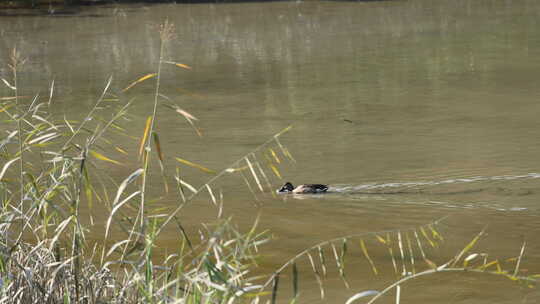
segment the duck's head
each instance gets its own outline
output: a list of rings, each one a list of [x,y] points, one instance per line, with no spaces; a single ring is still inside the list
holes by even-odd
[[[281,193],[284,192],[292,192],[294,190],[294,186],[289,182],[286,183],[277,191]]]

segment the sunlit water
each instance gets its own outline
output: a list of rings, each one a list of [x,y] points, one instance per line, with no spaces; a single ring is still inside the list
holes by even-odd
[[[513,1],[491,0],[431,1],[295,2],[173,5],[123,5],[69,10],[70,14],[17,16],[18,11],[5,11],[0,17],[0,77],[10,78],[6,57],[15,45],[28,59],[19,81],[23,96],[47,91],[51,81],[55,79],[54,113],[79,119],[93,105],[111,74],[114,78],[111,90],[125,101],[135,97],[128,126],[130,135],[140,137],[153,100],[153,81],[146,81],[124,93],[120,92],[137,78],[155,71],[159,52],[157,27],[166,17],[176,25],[176,36],[166,50],[166,58],[189,65],[193,70],[165,67],[161,92],[199,119],[200,139],[182,117],[165,106],[158,109],[158,133],[165,150],[167,169],[179,165],[173,157],[180,157],[217,170],[223,169],[292,123],[294,128],[280,138],[297,162],[285,161],[279,168],[284,180],[271,178],[272,187],[278,188],[282,182],[330,184],[328,195],[271,197],[269,189],[255,199],[239,175],[226,174],[214,187],[224,189],[224,214],[245,229],[260,215],[262,229],[270,229],[274,240],[261,249],[261,273],[270,273],[296,253],[321,241],[362,232],[412,227],[449,215],[442,229],[447,236],[444,259],[465,245],[486,225],[488,234],[477,250],[501,259],[517,256],[524,238],[527,244],[523,268],[530,273],[540,273],[540,179],[540,118],[540,2],[533,0]],[[405,285],[401,293],[403,303],[539,303],[539,291],[519,287],[506,279],[445,275]],[[368,266],[352,257],[347,261],[351,289],[344,288],[337,274],[327,280],[326,303],[341,303],[358,291],[381,288],[394,278],[390,272],[373,277]],[[124,167],[99,164],[120,182],[136,168],[137,139],[115,138],[115,144],[132,155],[106,150],[108,156],[128,164]],[[213,221],[219,212],[203,194],[179,216],[195,239],[201,222]],[[302,303],[313,303],[319,300],[318,286],[307,264],[300,266]],[[185,180],[199,186],[211,176],[192,168],[182,167]],[[174,251],[179,235],[173,227],[163,237],[164,248]],[[371,254],[383,268],[391,264],[384,252]],[[158,181],[152,188],[155,196],[164,189]],[[159,206],[176,206],[176,200],[166,199]],[[3,97],[12,94],[7,87],[0,88]],[[285,290],[279,296],[284,300],[291,292]],[[348,246],[359,246],[356,240]]]

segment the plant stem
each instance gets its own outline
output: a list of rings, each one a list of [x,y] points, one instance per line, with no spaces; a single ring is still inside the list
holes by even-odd
[[[143,153],[144,157],[143,158],[143,170],[141,190],[141,199],[139,211],[140,211],[141,230],[144,234],[145,224],[144,216],[145,204],[146,192],[147,176],[149,168],[149,164],[151,155],[149,152],[151,151],[151,139],[155,124],[159,94],[162,62],[165,44],[165,39],[163,39],[163,35],[160,35],[160,51],[157,74],[156,81],[156,85],[154,97],[154,101],[153,110],[151,118],[150,128],[148,133],[149,135],[146,144],[145,150]]]
[[[20,156],[19,165],[19,171],[20,193],[20,200],[19,207],[21,211],[23,211],[24,191],[24,170],[23,147],[23,141],[22,131],[21,120],[23,116],[19,103],[18,96],[17,68],[18,58],[16,49],[13,50],[12,64],[14,88],[15,96],[15,100],[17,117],[16,121],[17,123],[19,152]]]

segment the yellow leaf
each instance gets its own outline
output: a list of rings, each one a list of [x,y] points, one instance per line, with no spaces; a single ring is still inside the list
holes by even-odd
[[[275,135],[274,135],[276,138],[287,132],[291,129],[292,129],[292,125],[291,125],[287,127]]]
[[[442,236],[436,231],[432,225],[429,225],[429,227],[432,233],[432,235],[434,239],[438,239],[442,241],[444,240]]]
[[[477,269],[482,270],[484,270],[490,267],[491,266],[499,263],[498,260],[495,260],[491,262],[478,267],[477,268]]]
[[[265,296],[271,294],[271,292],[267,291],[263,292],[249,293],[244,294],[243,296],[247,298],[252,298]]]
[[[127,152],[123,149],[119,147],[115,147],[116,150],[123,154],[128,155],[128,152]]]
[[[191,67],[185,64],[180,63],[172,61],[162,61],[165,63],[174,65],[178,67],[190,70],[192,69]]]
[[[371,264],[372,270],[376,276],[378,273],[378,272],[373,261],[370,257],[368,253],[363,239],[361,239],[360,242],[361,247],[362,251],[369,262]]]
[[[176,157],[176,160],[181,163],[185,164],[198,169],[205,172],[210,173],[215,173],[215,171],[207,168],[201,165],[191,162],[187,160],[185,160],[181,158]]]
[[[269,150],[271,154],[278,164],[281,163],[281,162],[274,150],[271,147]]]
[[[500,273],[504,273],[500,265],[500,263],[498,263],[496,264],[497,268],[497,272]]]
[[[139,157],[141,156],[144,148],[144,146],[148,137],[148,133],[150,129],[152,119],[152,115],[147,118],[145,129],[143,135],[143,136],[141,139],[139,150]]]
[[[381,242],[382,244],[386,244],[386,240],[380,236],[378,235],[376,235],[376,237],[380,243]]]
[[[420,230],[422,234],[433,248],[437,246],[436,245],[428,236],[424,228],[422,227],[420,227]]]
[[[116,124],[112,123],[110,126],[120,131],[125,132],[126,130],[120,126]]]
[[[282,146],[282,150],[285,156],[287,156],[292,162],[296,162],[292,155],[287,148],[283,147]]]
[[[276,176],[281,179],[282,178],[279,171],[278,172],[277,166],[276,168],[273,164],[269,164],[270,167]]]
[[[191,67],[185,64],[177,63],[175,65],[182,68],[190,70],[192,69]]]
[[[154,77],[157,76],[157,73],[152,73],[141,77],[130,84],[129,86],[122,90],[122,92],[124,92],[128,90],[137,84],[141,82]]]
[[[105,156],[104,155],[92,150],[89,150],[90,154],[91,154],[98,159],[110,162],[118,165],[122,165],[121,163],[115,160],[113,160]]]

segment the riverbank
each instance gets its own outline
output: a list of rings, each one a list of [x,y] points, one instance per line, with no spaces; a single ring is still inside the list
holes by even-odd
[[[6,1],[0,2],[0,9],[41,9],[51,7],[60,7],[68,5],[95,5],[112,3],[117,1],[101,0],[12,0],[10,1]]]
[[[209,3],[232,2],[243,2],[243,0],[175,0],[103,0],[12,0],[10,1],[0,2],[0,9],[36,9],[41,10],[46,9],[50,10],[51,8],[58,9],[58,8],[73,7],[80,6],[78,7],[101,5],[125,3],[144,3],[148,4],[167,3]],[[268,0],[259,0],[254,2],[268,2]]]

